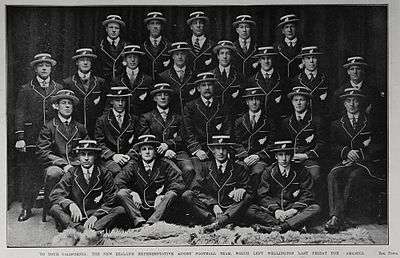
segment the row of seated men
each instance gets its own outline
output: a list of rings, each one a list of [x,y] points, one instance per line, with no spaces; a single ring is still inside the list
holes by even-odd
[[[294,108],[294,114],[283,121],[283,127],[287,130],[277,132],[274,122],[264,108],[265,94],[261,87],[247,88],[242,96],[248,107],[248,111],[232,123],[232,114],[229,106],[221,104],[221,98],[215,95],[216,79],[214,73],[200,73],[194,85],[201,96],[185,105],[183,118],[168,107],[176,91],[167,83],[155,84],[150,94],[156,103],[156,109],[141,116],[140,120],[125,110],[131,96],[130,90],[117,80],[107,95],[112,105],[96,122],[94,135],[101,149],[101,166],[115,176],[120,175],[139,154],[131,147],[139,140],[138,136],[142,134],[153,134],[161,143],[156,149],[158,154],[175,162],[177,170],[181,172],[186,187],[190,189],[202,166],[213,158],[207,146],[212,140],[211,136],[219,134],[232,135],[235,151],[231,156],[241,160],[244,167],[249,170],[249,181],[246,185],[253,191],[257,188],[260,176],[263,171],[275,160],[266,147],[280,137],[293,138],[295,152],[291,155],[296,162],[305,165],[307,172],[316,182],[312,190],[317,195],[322,186],[318,182],[320,171],[319,160],[328,140],[327,134],[319,117],[312,112],[312,91],[306,87],[294,87],[288,96]],[[341,195],[336,184],[342,184],[343,173],[349,174],[347,170],[355,171],[348,180],[345,189],[349,190],[355,178],[369,176],[377,180],[384,180],[372,173],[376,171],[361,163],[368,157],[363,147],[379,145],[379,140],[373,132],[373,124],[369,125],[369,119],[364,110],[365,95],[355,87],[343,91],[341,97],[344,101],[345,115],[331,126],[331,142],[337,149],[338,154],[334,161],[343,159],[342,165],[332,171],[332,193],[331,218],[327,224],[327,229],[334,232],[341,228],[345,207],[350,193]],[[74,120],[72,116],[74,108],[80,102],[72,90],[60,90],[50,98],[57,115],[43,126],[39,134],[36,151],[38,166],[46,171],[45,192],[49,193],[64,174],[73,167],[72,150],[77,141],[88,136],[85,127]],[[40,64],[50,65],[55,62],[47,55],[32,62],[40,70]],[[29,209],[23,209],[19,220],[22,221],[31,215]],[[28,147],[23,140],[18,140],[15,146],[24,151]],[[28,90],[32,93],[38,90],[33,87],[23,89],[22,94],[27,94]],[[216,184],[222,189],[226,180]],[[217,223],[212,227],[219,227],[225,223]],[[25,132],[19,131],[19,135],[25,136]],[[350,122],[345,124],[343,119]],[[33,101],[28,98],[26,102]],[[18,102],[23,105],[27,103]]]

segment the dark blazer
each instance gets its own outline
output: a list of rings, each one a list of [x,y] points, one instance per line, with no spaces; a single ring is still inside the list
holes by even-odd
[[[168,162],[162,159],[156,159],[152,169],[150,173],[145,171],[142,161],[130,160],[120,173],[114,178],[115,182],[119,189],[126,189],[137,192],[141,198],[143,207],[145,209],[153,208],[155,199],[158,195],[162,195],[170,191],[172,191],[179,195],[181,194],[185,187],[182,176],[180,171],[176,169]]]
[[[192,37],[188,38],[186,42],[189,44],[192,49],[191,54],[189,57],[189,61],[188,63],[192,71],[197,74],[211,70],[216,64],[216,61],[213,54],[212,50],[215,44],[215,42],[211,40],[207,37],[199,53],[198,52],[197,56],[193,50],[194,48],[193,43],[191,38]]]
[[[104,79],[109,80],[114,80],[119,77],[120,77],[123,72],[123,67],[122,63],[123,59],[122,53],[124,48],[127,44],[125,40],[120,37],[119,43],[115,50],[112,49],[110,44],[106,38],[103,39],[96,48],[97,59],[96,62],[97,66],[97,70],[96,74],[101,75]]]
[[[76,156],[73,150],[77,145],[80,140],[87,138],[87,132],[83,125],[77,122],[72,119],[69,125],[69,134],[65,126],[61,121],[57,115],[56,117],[49,121],[41,130],[38,138],[37,145],[38,148],[36,152],[39,160],[43,165],[44,167],[53,166],[58,166],[63,167],[67,165],[74,165],[76,162]]]
[[[253,56],[256,52],[258,47],[253,37],[251,39],[250,45],[248,48],[247,52],[245,54],[244,52],[240,45],[239,40],[240,39],[237,39],[233,42],[236,49],[235,53],[236,55],[234,59],[234,63],[242,77],[246,80],[252,76],[256,73],[257,69],[258,62],[257,59],[254,59]]]
[[[87,218],[93,216],[100,218],[108,214],[115,205],[115,196],[117,188],[113,180],[112,174],[95,165],[90,179],[89,184],[87,184],[83,174],[81,166],[75,166],[67,171],[53,189],[49,197],[52,205],[59,204],[63,209],[67,210],[69,205],[72,203],[76,204],[82,212],[83,218]],[[95,210],[94,213],[87,211],[92,211]]]
[[[137,129],[139,124],[138,117],[131,115],[125,111],[124,121],[121,129],[111,109],[99,118],[98,118],[96,123],[95,138],[102,150],[101,155],[102,159],[107,160],[112,159],[113,155],[118,154],[123,154],[127,155],[130,151],[132,147],[136,142],[138,136]]]
[[[258,204],[268,209],[272,213],[279,209],[286,210],[293,208],[298,210],[302,210],[315,203],[315,201],[312,192],[313,181],[309,173],[304,166],[292,163],[288,178],[282,176],[277,162],[275,162],[262,173],[261,180],[257,192],[257,200]]]
[[[74,106],[73,119],[84,125],[92,139],[94,136],[94,132],[96,119],[101,115],[105,106],[107,89],[105,84],[105,80],[92,74],[91,75],[88,81],[88,90],[86,90],[84,86],[82,81],[77,73],[63,80],[64,88],[73,91],[79,99],[78,105]]]
[[[236,150],[236,155],[239,159],[243,159],[250,155],[255,154],[259,155],[261,160],[269,163],[271,159],[270,155],[267,151],[267,147],[275,142],[276,138],[276,127],[274,122],[262,111],[262,112],[258,121],[253,129],[251,128],[250,117],[248,112],[247,112],[235,121],[233,133],[235,142],[239,143],[239,147]],[[272,159],[274,159],[273,155]]]
[[[214,98],[211,107],[207,108],[201,98],[199,98],[190,102],[185,106],[184,113],[184,121],[187,147],[190,153],[193,153],[200,149],[204,151],[208,150],[207,144],[213,135],[228,134],[229,136],[231,129],[231,120],[229,112],[225,106],[224,108],[218,99]]]
[[[182,116],[175,113],[170,109],[165,122],[157,109],[154,109],[153,111],[143,114],[140,118],[139,134],[142,135],[147,134],[151,134],[156,136],[157,140],[168,145],[169,149],[177,152],[185,149],[185,145],[183,142],[183,134],[184,128]]]
[[[289,139],[294,142],[295,152],[307,154],[310,160],[319,160],[320,158],[324,158],[327,153],[327,147],[329,135],[328,131],[329,129],[328,123],[321,118],[322,117],[316,115],[312,115],[310,111],[308,111],[304,117],[304,121],[300,122],[297,119],[294,114],[282,121],[281,131],[281,139]]]
[[[239,163],[229,159],[224,173],[220,173],[216,165],[215,158],[209,161],[201,162],[201,166],[198,170],[193,180],[190,188],[195,192],[197,197],[211,209],[214,205],[219,205],[220,207],[225,209],[236,202],[228,196],[233,189],[243,188],[247,190],[247,185],[249,178],[248,173],[244,166]]]
[[[147,37],[142,46],[146,56],[142,57],[143,63],[142,67],[145,69],[144,72],[152,77],[153,80],[156,80],[156,76],[160,73],[167,69],[171,64],[170,55],[168,51],[170,44],[168,40],[163,36],[161,40],[158,44],[157,48],[154,48],[148,37]]]
[[[27,147],[35,147],[36,145],[38,136],[41,128],[57,114],[56,110],[54,110],[51,104],[51,97],[57,93],[58,91],[62,89],[62,85],[55,82],[54,80],[50,79],[49,87],[46,89],[42,88],[36,78],[34,78],[29,83],[22,85],[17,97],[15,120],[15,128],[16,140],[24,140]]]
[[[129,99],[129,103],[128,105],[129,109],[129,113],[138,116],[147,112],[151,111],[154,105],[153,99],[150,95],[150,92],[153,85],[153,79],[148,75],[143,73],[139,67],[139,71],[135,80],[133,84],[131,82],[125,70],[122,75],[118,80],[125,86],[129,89],[132,95]]]
[[[293,77],[299,73],[300,71],[299,65],[301,64],[301,58],[296,58],[300,52],[302,47],[302,40],[298,38],[297,44],[293,47],[289,47],[285,42],[283,37],[277,41],[274,45],[277,52],[278,50],[278,55],[276,59],[276,67],[278,68],[279,72],[284,78],[288,79]]]

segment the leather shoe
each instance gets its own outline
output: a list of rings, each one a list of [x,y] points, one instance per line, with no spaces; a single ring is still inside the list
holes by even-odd
[[[329,233],[336,233],[340,231],[342,224],[339,218],[335,216],[332,216],[330,220],[325,224],[325,230]]]
[[[251,226],[253,229],[255,231],[259,233],[267,233],[269,234],[273,232],[283,233],[283,230],[281,226],[266,226],[258,224],[255,224]]]
[[[20,214],[18,218],[19,223],[20,222],[24,221],[28,219],[32,216],[32,213],[30,209],[23,209]]]

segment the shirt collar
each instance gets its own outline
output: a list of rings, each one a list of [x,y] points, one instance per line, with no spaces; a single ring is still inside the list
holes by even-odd
[[[347,113],[347,114],[348,117],[351,121],[353,117],[357,120],[358,120],[360,113],[361,112],[359,112],[355,114]]]
[[[169,108],[165,109],[163,109],[158,106],[157,105],[157,109],[161,115],[162,112],[165,112],[167,115],[169,112]]]
[[[175,63],[174,66],[173,65],[175,71],[177,72],[182,70],[184,73],[186,69],[186,66],[185,66],[181,68],[179,68],[178,65],[177,67]]]
[[[113,109],[112,110],[113,112],[115,117],[117,118],[118,114],[119,116],[120,114],[123,119],[125,114],[125,109],[123,112],[119,113]]]
[[[316,75],[317,75],[317,69],[313,71],[312,72],[306,69],[304,70],[306,75],[308,76],[306,77],[310,77],[310,74],[313,74],[315,79]]]
[[[126,68],[126,72],[128,76],[134,75],[135,76],[137,75],[139,71],[139,67],[137,67],[134,69],[133,70],[127,67]]]
[[[350,83],[354,89],[355,88],[360,89],[362,87],[363,83],[363,81],[361,81],[358,83],[357,84],[352,81],[350,81]]]
[[[119,37],[115,39],[114,40],[114,46],[117,46],[120,40],[120,37]],[[109,37],[107,37],[107,42],[108,40],[109,44],[113,44],[112,43],[113,40]]]
[[[307,111],[306,111],[302,113],[299,113],[295,112],[296,118],[296,120],[299,116],[301,119],[304,119],[305,115],[306,115]]]
[[[78,70],[78,76],[82,79],[86,79],[90,78],[91,73],[89,70],[89,72],[85,74]]]
[[[227,159],[224,163],[220,163],[217,159],[216,161],[217,169],[221,166],[222,166],[221,169],[223,173],[225,172],[228,161],[227,163],[228,160]]]
[[[285,37],[285,40],[284,40],[289,46],[289,43],[293,43],[294,46],[296,44],[298,40],[296,36],[294,39],[290,40],[289,39]]]
[[[262,69],[261,68],[261,72],[264,78],[265,77],[267,73],[268,74],[270,79],[272,75],[274,71],[274,70],[272,67],[269,71],[265,71]]]
[[[67,121],[69,125],[71,123],[72,117],[71,116],[67,119],[66,119],[59,114],[58,115],[58,116],[62,123],[65,123]]]
[[[206,105],[206,102],[209,101],[211,105],[213,102],[213,98],[207,99],[209,100],[205,99],[202,95],[201,98],[204,104]]]
[[[280,172],[282,176],[288,177],[290,169],[290,164],[288,167],[284,168],[283,166],[279,165],[278,165]]]
[[[152,170],[153,168],[153,167],[155,160],[151,161],[153,162],[147,163],[146,162],[142,160],[142,162],[144,166],[145,170],[150,170],[148,169]]]
[[[93,170],[94,166],[93,164],[89,169],[85,168],[82,166],[81,167],[83,172],[85,173],[89,173],[89,175],[92,175]]]
[[[249,110],[249,115],[251,119],[252,115],[255,115],[255,119],[257,123],[261,115],[261,108],[259,111],[255,113]]]
[[[195,42],[197,38],[199,39],[199,43],[206,40],[206,38],[204,34],[200,36],[196,36],[192,34],[192,42]]]
[[[160,36],[156,38],[150,37],[149,38],[152,45],[154,42],[154,40],[157,40],[157,45],[159,45],[162,39],[162,38],[161,34]]]
[[[228,67],[224,67],[220,65],[218,66],[221,73],[221,75],[224,69],[225,69],[228,76],[228,73],[229,75],[231,65],[227,66]]]
[[[251,41],[251,37],[247,38],[246,40],[241,38],[239,38],[239,42],[241,46],[246,42],[246,45],[249,46]]]
[[[38,76],[36,76],[36,78],[40,85],[41,84],[42,85],[44,81],[47,85],[48,85],[50,81],[50,77],[48,77],[44,80]]]

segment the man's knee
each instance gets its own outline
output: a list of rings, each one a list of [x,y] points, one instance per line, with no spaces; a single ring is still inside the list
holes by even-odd
[[[120,200],[122,200],[130,197],[130,191],[127,189],[121,189],[117,192],[116,197]]]
[[[321,172],[320,172],[321,170],[319,166],[315,166],[311,167],[307,167],[307,169],[314,181],[318,181],[320,177]]]
[[[191,203],[193,199],[194,195],[194,192],[192,190],[188,190],[184,192],[181,197],[183,201],[187,203]]]
[[[342,169],[340,168],[335,168],[331,170],[328,175],[328,182],[332,181],[336,181],[341,173]]]
[[[49,215],[50,214],[52,215],[57,214],[63,211],[62,207],[58,204],[53,204],[55,205],[52,205],[49,211]]]
[[[169,191],[165,193],[164,198],[167,200],[173,200],[177,198],[178,194],[176,192],[172,191]]]
[[[46,181],[49,182],[59,181],[64,173],[63,169],[57,166],[51,166],[46,169]]]
[[[308,207],[309,211],[313,213],[313,214],[317,214],[321,212],[321,209],[319,205],[317,204],[313,204]]]

